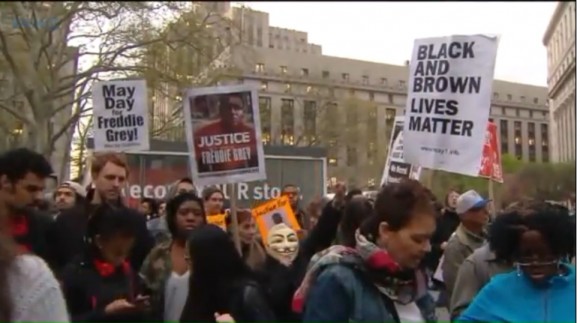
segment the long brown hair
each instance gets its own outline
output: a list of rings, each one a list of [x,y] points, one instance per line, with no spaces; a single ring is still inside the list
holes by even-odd
[[[9,279],[8,277],[10,268],[16,256],[16,248],[12,240],[5,234],[6,222],[8,218],[7,212],[4,204],[0,201],[0,322],[10,322],[11,320],[13,305],[11,302],[9,291]]]
[[[260,269],[264,264],[266,260],[266,255],[265,250],[260,240],[259,235],[247,246],[247,250],[243,256],[245,262],[247,266],[254,270]],[[252,215],[250,210],[237,210],[238,226],[247,221],[253,221]]]

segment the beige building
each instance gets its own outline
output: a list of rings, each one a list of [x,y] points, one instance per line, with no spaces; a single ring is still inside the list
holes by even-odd
[[[259,88],[261,122],[264,145],[275,145],[322,146],[328,149],[328,177],[346,178],[352,184],[362,188],[379,184],[386,157],[386,150],[395,116],[404,114],[406,101],[408,66],[383,64],[323,55],[321,46],[308,43],[308,33],[268,26],[268,13],[242,8],[224,8],[237,21],[252,22],[246,31],[254,35],[243,38],[246,45],[231,47],[216,64],[232,67],[237,72],[231,75],[233,83],[243,83],[252,84]],[[545,162],[549,161],[547,88],[495,80],[491,112],[491,117],[498,125],[499,146],[503,153],[510,153],[523,160],[535,162]]]
[[[576,155],[576,66],[575,44],[576,38],[576,2],[559,2],[543,37],[543,43],[547,50],[548,62],[548,90],[550,114],[551,143],[552,153],[551,157],[553,162],[562,162],[575,161]]]

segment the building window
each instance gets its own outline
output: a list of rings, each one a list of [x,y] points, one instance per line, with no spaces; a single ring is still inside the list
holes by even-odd
[[[307,94],[312,92],[312,86],[307,86],[306,88],[306,92]]]
[[[347,81],[349,80],[349,74],[347,73],[342,73],[342,80]]]
[[[306,68],[302,68],[301,71],[301,76],[305,76],[305,77],[309,75],[309,70]]]
[[[387,108],[385,110],[385,124],[387,128],[390,128],[392,126],[394,119],[396,115],[396,111],[395,109]]]
[[[349,89],[349,94],[350,96],[354,96],[356,92],[355,89],[351,89],[353,88]]]
[[[517,108],[515,109],[516,117],[520,117],[520,109]]]
[[[286,75],[288,71],[287,68],[287,66],[280,66],[280,73],[284,75]]]
[[[514,139],[514,143],[517,145],[521,144],[521,138],[519,137],[515,137]]]
[[[292,85],[290,83],[286,83],[285,87],[285,91],[286,93],[290,93],[292,90]]]
[[[381,78],[381,85],[387,85],[388,83],[388,82],[387,78]]]
[[[364,85],[368,85],[369,83],[369,77],[365,75],[363,75],[362,78],[362,84]]]
[[[510,101],[512,100],[512,95],[511,94],[507,94],[507,100]]]
[[[528,110],[529,114],[529,118],[533,118],[534,113],[533,110]]]
[[[332,155],[329,151],[328,160],[328,165],[331,166],[337,166],[337,160],[336,155]]]
[[[282,99],[281,113],[282,121],[281,141],[283,145],[294,145],[294,99]]]
[[[522,102],[526,102],[526,97],[524,96],[520,96],[521,103]]]
[[[375,98],[374,92],[369,92],[369,101],[373,102]]]
[[[260,118],[262,129],[262,141],[264,145],[269,145],[271,142],[271,97],[264,97],[260,96],[259,99]]]
[[[317,106],[316,101],[311,101],[307,100],[309,101],[304,101],[303,117],[304,127],[304,134],[305,140],[309,145],[313,144],[316,140],[317,131],[316,127],[317,119]]]
[[[406,86],[406,81],[402,80],[399,80],[399,87],[400,89],[404,89]]]
[[[535,97],[534,99],[533,97],[533,102],[534,104],[538,104],[539,101],[537,97]]]
[[[507,108],[503,107],[501,109],[501,114],[504,115],[506,114],[506,109]]]
[[[268,90],[268,82],[264,81],[262,81],[261,84],[261,90],[264,91]]]
[[[322,71],[322,78],[324,79],[328,79],[330,76],[330,72],[328,71]]]
[[[499,93],[495,92],[493,94],[493,98],[494,100],[498,100],[499,98]]]
[[[257,63],[255,66],[255,72],[258,73],[263,73],[265,69],[265,64],[261,63]]]
[[[357,149],[354,147],[347,147],[347,166],[353,166],[357,165],[358,157]]]

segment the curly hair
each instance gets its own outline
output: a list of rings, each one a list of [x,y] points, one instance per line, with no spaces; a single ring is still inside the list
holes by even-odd
[[[558,208],[546,203],[541,204],[537,204],[533,207],[518,210],[503,214],[496,219],[490,228],[490,247],[496,254],[497,260],[512,261],[518,258],[521,237],[525,231],[536,231],[540,233],[550,248],[554,255],[561,257],[569,256],[575,253],[575,243],[576,235],[574,221],[567,213]]]

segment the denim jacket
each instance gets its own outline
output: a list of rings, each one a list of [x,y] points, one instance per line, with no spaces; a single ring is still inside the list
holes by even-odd
[[[303,322],[395,322],[394,306],[388,306],[377,288],[366,278],[362,272],[344,265],[336,264],[325,268],[319,275],[307,296],[303,318]],[[435,302],[429,293],[415,301],[426,322],[436,322]]]

